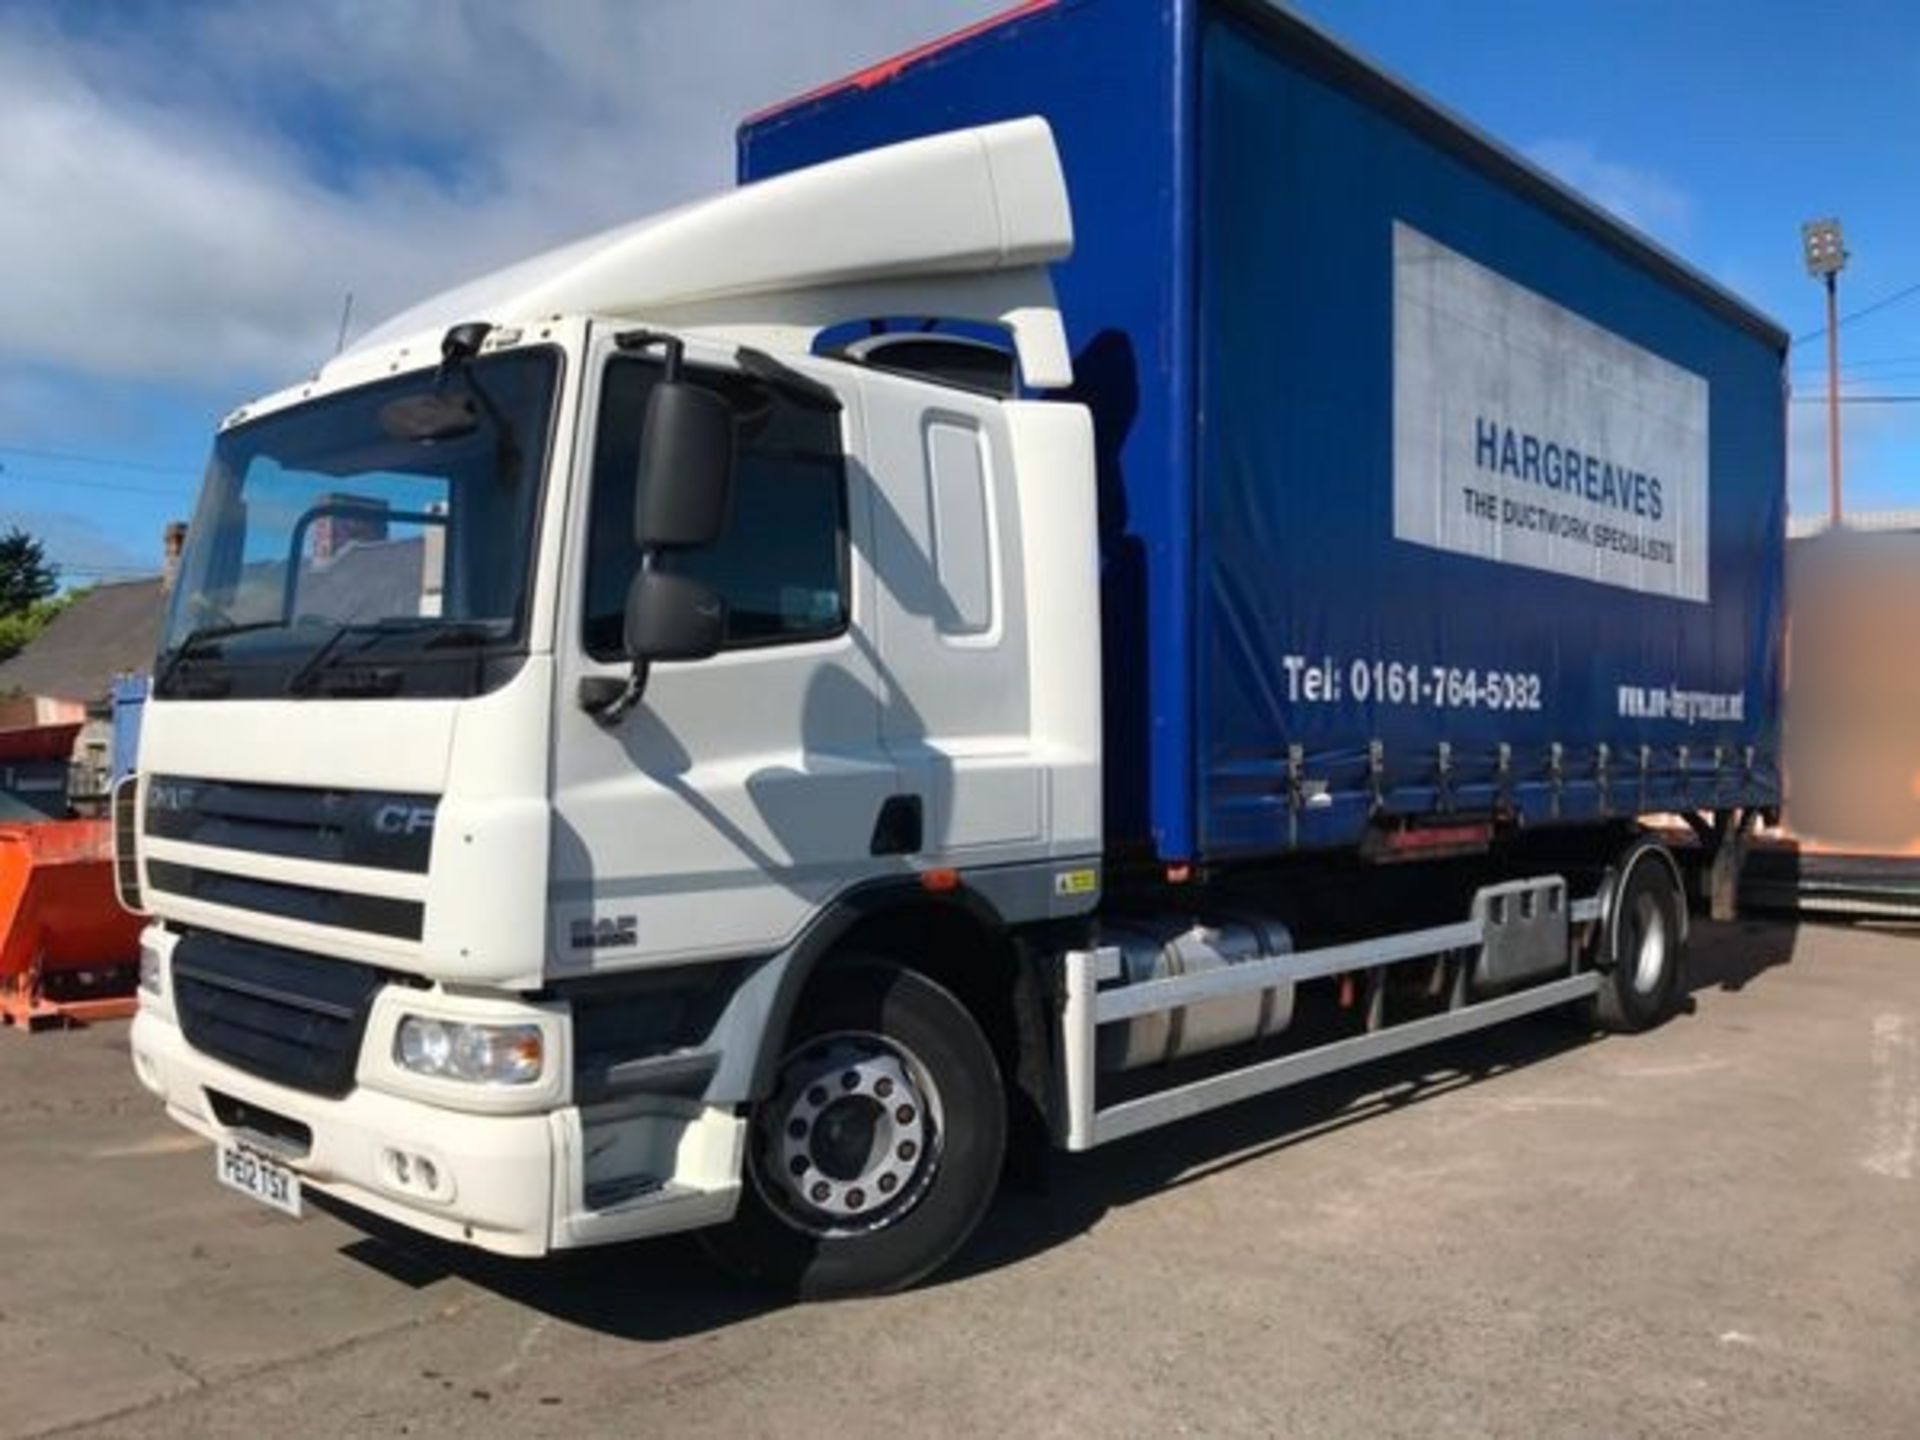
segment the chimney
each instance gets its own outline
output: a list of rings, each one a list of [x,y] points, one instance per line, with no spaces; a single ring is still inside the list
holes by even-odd
[[[185,522],[176,520],[167,524],[163,532],[163,554],[162,593],[170,593],[176,583],[188,527]]]
[[[312,558],[316,561],[330,560],[354,544],[383,543],[388,537],[387,511],[389,507],[385,500],[337,492],[321,496],[319,504],[340,507],[336,512],[321,515],[312,525]]]

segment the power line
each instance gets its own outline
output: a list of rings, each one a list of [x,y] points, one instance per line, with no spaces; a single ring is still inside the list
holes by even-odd
[[[1875,356],[1860,358],[1849,361],[1842,366],[1843,371],[1868,368],[1908,365],[1920,363],[1920,354],[1904,354],[1906,355]]]
[[[1916,294],[1920,294],[1920,283],[1915,283],[1871,303],[1842,317],[1839,322],[1843,326]],[[1826,329],[1825,325],[1793,339],[1792,344],[1798,345],[1825,335]]]
[[[140,495],[163,501],[173,501],[179,497],[180,491],[85,478],[42,476],[20,473],[0,466],[0,488],[4,488],[9,482],[55,487],[67,487],[110,491]]]
[[[197,472],[180,468],[101,455],[17,445],[0,441],[0,454],[10,454],[60,463],[86,464],[109,468],[144,472],[197,480]]]
[[[1843,363],[1840,368],[1843,375],[1855,375],[1870,371],[1898,370],[1920,366],[1920,354],[1870,357]],[[1809,361],[1796,368],[1793,373],[1797,375],[1815,377],[1824,376],[1826,368],[1824,364]]]
[[[1843,405],[1872,404],[1920,404],[1920,393],[1912,394],[1868,395],[1841,395],[1836,402]],[[1825,404],[1829,402],[1826,395],[1796,396],[1791,397],[1794,403],[1811,404]]]

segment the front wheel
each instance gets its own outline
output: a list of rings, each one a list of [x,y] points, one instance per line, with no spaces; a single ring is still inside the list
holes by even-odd
[[[823,973],[802,1003],[772,1093],[751,1116],[740,1207],[731,1224],[703,1236],[708,1249],[728,1268],[758,1283],[811,1298],[894,1291],[923,1278],[951,1257],[977,1226],[996,1189],[1006,1145],[1006,1104],[993,1051],[971,1015],[951,993],[927,977],[876,961],[860,961]]]

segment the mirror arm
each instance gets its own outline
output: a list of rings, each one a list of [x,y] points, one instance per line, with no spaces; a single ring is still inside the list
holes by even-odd
[[[443,385],[454,372],[463,368],[478,354],[483,343],[493,328],[490,322],[473,321],[456,324],[448,329],[443,336],[441,348],[442,359],[436,374],[436,383]]]
[[[603,729],[617,728],[639,703],[644,694],[650,674],[651,662],[643,659],[633,659],[626,677],[619,681],[603,676],[584,676],[579,685],[579,703]],[[640,572],[644,573],[654,568],[655,552],[643,551],[640,558]]]
[[[650,661],[635,661],[626,677],[619,679],[603,676],[586,676],[580,681],[578,695],[579,703],[600,726],[607,729],[617,728],[638,704],[644,695],[650,670]]]
[[[664,348],[662,380],[666,382],[678,381],[681,377],[684,354],[684,341],[678,336],[670,333],[643,329],[633,329],[618,333],[614,338],[615,347],[624,352],[643,350],[659,345]]]

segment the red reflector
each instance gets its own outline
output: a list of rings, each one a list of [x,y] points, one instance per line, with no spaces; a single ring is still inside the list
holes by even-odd
[[[925,890],[935,893],[943,893],[957,890],[960,886],[960,876],[958,871],[953,869],[933,869],[921,873],[920,882]]]
[[[1187,884],[1193,879],[1193,870],[1191,865],[1182,863],[1166,866],[1166,879],[1169,884]]]
[[[1485,846],[1491,843],[1493,828],[1490,822],[1459,825],[1427,827],[1386,831],[1384,838],[1385,849],[1394,853],[1406,853],[1427,850]]]

